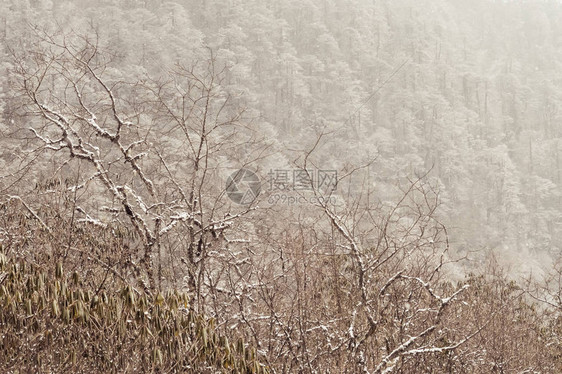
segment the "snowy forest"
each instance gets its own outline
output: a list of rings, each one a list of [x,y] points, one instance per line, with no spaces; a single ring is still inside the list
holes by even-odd
[[[562,373],[562,2],[555,0],[139,0],[0,0],[0,372],[5,373],[451,373]]]

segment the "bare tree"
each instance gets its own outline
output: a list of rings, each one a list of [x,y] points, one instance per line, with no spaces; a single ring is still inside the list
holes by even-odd
[[[184,286],[177,279],[184,279],[195,296],[193,301],[201,301],[202,276],[209,253],[229,240],[226,235],[236,221],[253,210],[252,206],[237,207],[226,199],[223,180],[226,172],[236,166],[236,161],[248,163],[261,156],[256,151],[263,151],[263,143],[252,129],[244,124],[243,110],[232,105],[229,95],[221,88],[221,69],[211,50],[207,61],[186,66],[179,66],[156,79],[143,75],[125,76],[111,68],[111,55],[103,51],[98,38],[49,33],[36,29],[37,40],[30,50],[12,50],[21,91],[25,96],[24,112],[28,115],[35,153],[50,153],[58,166],[56,171],[64,181],[64,188],[73,201],[73,224],[130,228],[134,239],[128,245],[131,249],[124,261],[147,290]],[[81,170],[75,179],[64,178],[71,170]]]
[[[377,204],[367,199],[367,187],[357,179],[359,193],[348,195],[354,198],[336,206],[331,203],[332,190],[311,189],[314,204],[294,207],[286,211],[277,207],[271,208],[276,214],[256,223],[258,237],[244,244],[252,249],[245,260],[223,267],[221,292],[216,297],[215,312],[222,320],[223,326],[242,328],[271,365],[280,372],[398,372],[414,367],[422,357],[432,357],[457,350],[480,332],[486,322],[469,327],[457,324],[448,316],[466,292],[468,285],[450,287],[441,276],[443,265],[449,261],[447,232],[437,218],[438,192],[423,177],[408,182],[398,201],[392,205]],[[315,166],[310,151],[298,167],[305,171]],[[351,167],[337,181],[342,185],[360,169]],[[455,330],[455,340],[443,340],[446,331]],[[225,302],[230,296],[235,302]]]

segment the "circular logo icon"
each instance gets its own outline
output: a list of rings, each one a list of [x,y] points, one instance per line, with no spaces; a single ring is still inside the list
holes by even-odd
[[[258,176],[252,171],[243,168],[236,171],[227,178],[226,191],[229,198],[234,202],[241,205],[248,205],[255,201],[259,194],[261,189],[261,184]]]

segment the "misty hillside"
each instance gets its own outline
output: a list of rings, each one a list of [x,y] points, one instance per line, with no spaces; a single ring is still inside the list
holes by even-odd
[[[561,156],[559,97],[562,32],[559,20],[562,15],[562,6],[556,1],[507,2],[409,1],[380,2],[358,1],[288,2],[242,1],[165,2],[161,1],[88,2],[38,1],[28,5],[4,3],[2,11],[3,40],[12,42],[28,32],[26,22],[42,24],[51,19],[72,29],[99,32],[101,43],[116,55],[112,62],[124,77],[140,73],[157,75],[177,63],[187,63],[202,56],[207,45],[225,67],[224,88],[254,113],[256,124],[280,149],[307,147],[322,130],[328,132],[338,152],[324,151],[325,164],[340,166],[344,161],[357,162],[376,157],[372,172],[378,183],[375,189],[376,196],[386,196],[396,177],[431,172],[441,191],[441,212],[457,249],[493,248],[503,253],[544,251],[558,254],[562,239]],[[4,108],[5,123],[10,123],[12,109],[8,100]],[[5,124],[3,133],[14,131]],[[3,92],[8,89],[5,75]]]
[[[31,264],[52,275],[59,263],[84,278],[83,292],[119,296],[129,286],[159,314],[157,295],[178,292],[188,294],[185,308],[202,320],[216,321],[217,336],[243,340],[245,361],[235,363],[230,355],[206,357],[208,347],[191,334],[191,352],[225,372],[382,373],[556,373],[560,371],[562,215],[562,8],[560,1],[356,0],[99,0],[5,0],[0,3],[0,243],[5,262]],[[22,363],[16,348],[2,370],[85,370],[96,366],[96,358],[76,367],[76,350],[66,340],[58,349],[73,353],[68,360],[25,344],[25,349],[49,363]],[[15,287],[2,286],[0,304],[7,307],[20,298],[20,311],[0,315],[0,330],[9,331],[34,310]],[[197,372],[171,348],[163,357],[144,357],[146,371]],[[137,361],[161,346],[154,342],[128,346]],[[91,370],[127,371],[129,366],[108,361]],[[34,316],[48,330],[53,313]],[[22,341],[6,334],[0,346]],[[1,265],[0,281],[15,265]]]

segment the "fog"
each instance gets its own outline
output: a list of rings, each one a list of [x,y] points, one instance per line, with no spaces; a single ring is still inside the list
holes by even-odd
[[[1,370],[154,372],[409,373],[560,372],[560,315],[562,300],[562,6],[559,1],[359,0],[102,0],[98,1],[0,0],[0,208],[0,280],[20,260],[61,282],[67,276],[88,295],[120,295],[128,307],[155,310],[186,300],[179,310],[209,322],[208,334],[216,334],[212,349],[200,321],[190,347],[204,348],[185,359],[183,346],[163,347],[169,336],[140,317],[125,331],[155,340],[127,346],[132,354],[110,361],[67,341],[57,349],[76,353],[67,359],[23,342],[0,355]],[[22,315],[34,315],[42,332],[59,322],[62,343],[65,325],[82,318],[61,317],[74,302],[74,296],[46,323],[30,293],[29,309],[21,299]],[[18,313],[0,315],[0,331],[9,335],[16,324]],[[19,277],[10,275],[10,285],[0,296],[17,291]],[[176,290],[175,303],[161,296]],[[89,341],[111,351],[112,343]]]

